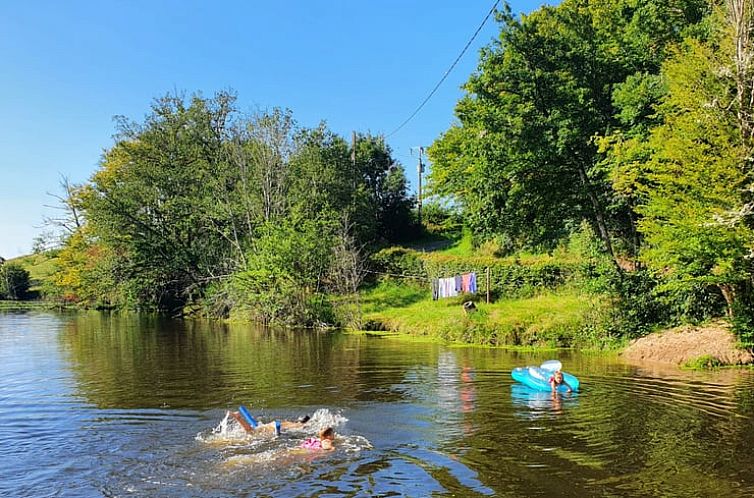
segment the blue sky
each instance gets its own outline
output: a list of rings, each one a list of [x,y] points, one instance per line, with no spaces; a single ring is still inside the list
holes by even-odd
[[[218,90],[233,89],[238,93],[238,105],[244,112],[280,106],[291,109],[300,126],[313,126],[324,119],[332,130],[347,137],[352,130],[389,134],[412,113],[448,69],[482,21],[495,0],[435,1],[416,0],[348,1],[181,1],[177,0],[49,1],[9,1],[0,3],[0,243],[0,256],[7,258],[29,253],[44,216],[55,214],[45,206],[55,202],[46,192],[58,193],[60,174],[75,182],[85,182],[97,168],[102,152],[113,144],[114,115],[123,115],[141,122],[154,98],[172,92],[212,94]],[[412,121],[388,139],[396,159],[405,165],[414,190],[417,182],[416,156],[411,153],[412,146],[428,145],[453,122],[454,103],[463,95],[460,86],[476,68],[479,48],[490,43],[499,28],[491,19],[441,87]],[[530,12],[542,3],[532,0],[511,1],[514,12]]]

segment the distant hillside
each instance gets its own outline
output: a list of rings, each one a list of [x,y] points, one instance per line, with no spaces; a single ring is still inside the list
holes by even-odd
[[[41,291],[45,283],[49,281],[56,270],[57,251],[48,251],[44,253],[26,255],[7,260],[7,262],[12,262],[20,265],[29,272],[31,281],[31,291]]]

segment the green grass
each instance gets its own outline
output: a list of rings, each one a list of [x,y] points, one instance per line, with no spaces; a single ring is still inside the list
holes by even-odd
[[[458,239],[456,240],[448,247],[437,252],[439,253],[451,256],[464,257],[472,256],[478,254],[473,245],[473,239],[470,231],[464,231],[463,235]]]
[[[600,332],[600,325],[606,318],[611,303],[602,296],[594,296],[580,292],[576,289],[563,287],[555,291],[543,293],[531,298],[501,300],[491,304],[476,302],[477,311],[466,315],[461,304],[470,297],[464,296],[432,301],[429,290],[415,285],[400,285],[396,283],[385,282],[362,294],[362,307],[364,322],[368,328],[397,332],[419,336],[428,336],[448,341],[505,346],[539,346],[560,347],[577,345],[588,346],[605,345],[606,339]]]
[[[717,368],[724,366],[724,363],[716,357],[709,355],[704,355],[685,362],[682,366],[683,369],[694,370],[712,369]]]
[[[71,305],[65,305],[55,302],[39,300],[27,301],[5,300],[0,300],[0,311],[22,311],[31,310],[76,309]]]
[[[56,258],[53,253],[41,253],[22,256],[9,260],[9,262],[17,263],[29,272],[32,285],[30,291],[38,290],[42,282],[49,280],[56,270]]]

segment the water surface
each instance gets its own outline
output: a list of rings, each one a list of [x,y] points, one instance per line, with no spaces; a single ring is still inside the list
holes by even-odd
[[[0,496],[440,496],[754,496],[754,378],[749,370],[692,372],[632,366],[606,356],[559,353],[567,371],[581,378],[582,391],[571,396],[532,392],[512,382],[509,371],[517,365],[536,364],[552,356],[479,348],[460,348],[330,332],[270,331],[255,327],[166,320],[156,317],[0,312]],[[225,412],[243,403],[263,420],[318,413],[317,423],[337,425],[337,449],[326,454],[292,450],[315,428],[261,440],[221,431]]]

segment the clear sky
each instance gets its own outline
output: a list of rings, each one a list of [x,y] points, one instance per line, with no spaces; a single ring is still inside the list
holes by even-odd
[[[238,93],[238,105],[244,112],[280,106],[291,109],[300,126],[314,126],[323,119],[335,133],[348,137],[352,130],[389,134],[417,108],[463,49],[493,4],[494,0],[367,0],[213,1],[166,0],[32,1],[0,1],[0,256],[7,258],[30,253],[33,240],[41,231],[43,216],[55,213],[44,205],[55,204],[48,192],[59,193],[60,174],[77,183],[86,181],[96,169],[102,152],[113,144],[114,115],[123,115],[141,122],[154,98],[170,92],[214,94],[217,90],[232,89]],[[460,86],[476,68],[479,48],[490,43],[498,31],[498,24],[490,19],[459,63],[420,113],[397,133],[387,138],[396,159],[405,166],[414,191],[416,187],[416,158],[410,147],[429,144],[454,121],[453,108],[462,93]],[[542,3],[537,0],[512,0],[514,13],[530,12]]]

